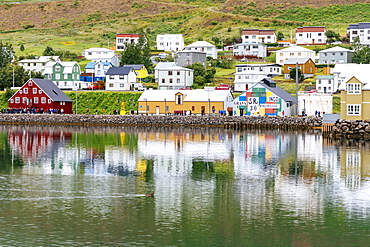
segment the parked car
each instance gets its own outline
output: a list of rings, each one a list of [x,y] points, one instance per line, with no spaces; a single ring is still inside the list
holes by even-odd
[[[144,91],[148,88],[141,86],[140,88],[139,86],[137,90],[140,91]]]
[[[90,85],[85,89],[90,90],[97,90],[100,88],[96,85]]]

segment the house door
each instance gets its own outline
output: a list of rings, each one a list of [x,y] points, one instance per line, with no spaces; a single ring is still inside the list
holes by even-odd
[[[156,115],[159,115],[160,113],[160,107],[158,106],[156,106]]]

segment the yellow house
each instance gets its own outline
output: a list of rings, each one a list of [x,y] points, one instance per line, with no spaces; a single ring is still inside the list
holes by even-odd
[[[144,78],[148,77],[148,72],[146,68],[143,64],[127,64],[122,67],[133,67],[135,72],[137,75],[136,77],[138,82],[141,82]]]
[[[173,114],[179,111],[188,114],[196,115],[209,114],[217,114],[221,111],[232,111],[233,103],[233,97],[230,90],[215,90],[215,88],[205,88],[207,89],[185,90],[145,90],[138,100],[138,112],[141,114],[156,114],[154,115]]]
[[[341,92],[341,109],[340,118],[348,120],[359,120],[370,119],[370,82],[368,78],[365,79],[361,77],[361,79],[355,76],[353,76],[346,80],[338,87]]]

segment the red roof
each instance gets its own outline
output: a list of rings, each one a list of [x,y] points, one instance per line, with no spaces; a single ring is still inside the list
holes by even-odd
[[[325,32],[325,27],[319,26],[310,26],[306,27],[299,27],[296,29],[296,33],[307,32]]]
[[[138,34],[116,34],[116,37],[127,37],[134,38],[138,38],[141,36]]]
[[[267,30],[251,29],[245,29],[242,31],[242,35],[274,35],[275,33],[275,31],[273,30]]]

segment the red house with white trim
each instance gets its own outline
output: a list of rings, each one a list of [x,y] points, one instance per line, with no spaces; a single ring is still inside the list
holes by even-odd
[[[45,79],[40,79],[30,78],[8,101],[8,107],[15,109],[36,109],[41,110],[44,112],[51,109],[56,110],[60,112],[64,111],[65,114],[72,114],[72,100],[55,85],[51,80]]]
[[[116,34],[116,51],[124,51],[125,47],[126,44],[130,44],[134,43],[137,44],[139,40],[140,36],[139,34]]]

